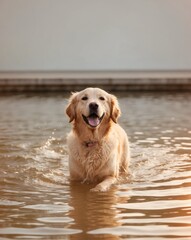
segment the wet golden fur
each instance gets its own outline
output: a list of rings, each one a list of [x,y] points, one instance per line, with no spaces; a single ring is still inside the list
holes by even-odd
[[[129,154],[129,147],[127,135],[120,125],[117,122],[121,112],[116,97],[98,88],[88,88],[80,92],[74,93],[70,97],[66,112],[72,123],[73,127],[71,131],[68,135],[67,141],[69,152],[69,168],[71,180],[92,182],[98,184],[91,191],[106,191],[117,179],[121,170],[126,172],[128,168]],[[88,117],[89,111],[89,107],[92,102],[97,104],[98,110],[97,114],[100,118],[103,116],[101,123],[98,126],[94,127],[89,126],[84,120],[82,116],[83,115]]]

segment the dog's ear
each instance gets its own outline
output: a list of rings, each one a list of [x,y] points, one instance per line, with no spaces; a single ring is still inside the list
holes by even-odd
[[[66,113],[69,117],[70,118],[69,122],[71,122],[75,119],[76,113],[76,109],[75,111],[76,107],[76,103],[77,101],[76,97],[78,93],[76,92],[77,93],[72,93],[71,97],[69,98],[69,102],[66,108]]]
[[[113,122],[117,123],[117,121],[121,114],[121,110],[120,110],[117,98],[113,95],[111,95],[111,118],[113,121]]]

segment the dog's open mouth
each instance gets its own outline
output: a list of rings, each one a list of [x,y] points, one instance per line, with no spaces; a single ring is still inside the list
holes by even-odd
[[[104,116],[104,112],[103,114],[100,118],[97,114],[93,113],[94,114],[90,114],[87,118],[86,116],[82,115],[85,122],[90,126],[94,128],[98,126],[101,122]]]

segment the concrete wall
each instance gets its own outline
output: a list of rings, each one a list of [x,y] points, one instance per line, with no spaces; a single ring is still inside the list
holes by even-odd
[[[0,92],[16,92],[14,91],[23,92],[40,91],[44,92],[47,91],[75,91],[80,90],[86,87],[99,87],[109,91],[178,91],[182,91],[186,92],[191,91],[191,71],[131,71],[71,71],[57,72],[50,71],[52,72],[6,72],[0,73]]]
[[[0,71],[39,71],[92,70],[169,70],[187,70],[191,69],[191,0],[97,0],[93,1],[87,0],[0,0]]]

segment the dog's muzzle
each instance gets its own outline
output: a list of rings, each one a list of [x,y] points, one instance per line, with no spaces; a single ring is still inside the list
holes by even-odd
[[[89,126],[94,128],[98,126],[101,122],[104,116],[104,112],[103,114],[100,118],[97,114],[91,114],[87,117],[83,115],[82,115],[84,120]]]
[[[98,111],[99,105],[96,103],[93,102],[89,104],[89,114],[90,112],[89,116],[85,117],[87,116],[82,115],[84,120],[90,127],[94,128],[98,126],[101,122],[104,116],[104,112],[103,115],[100,117],[99,118]]]

